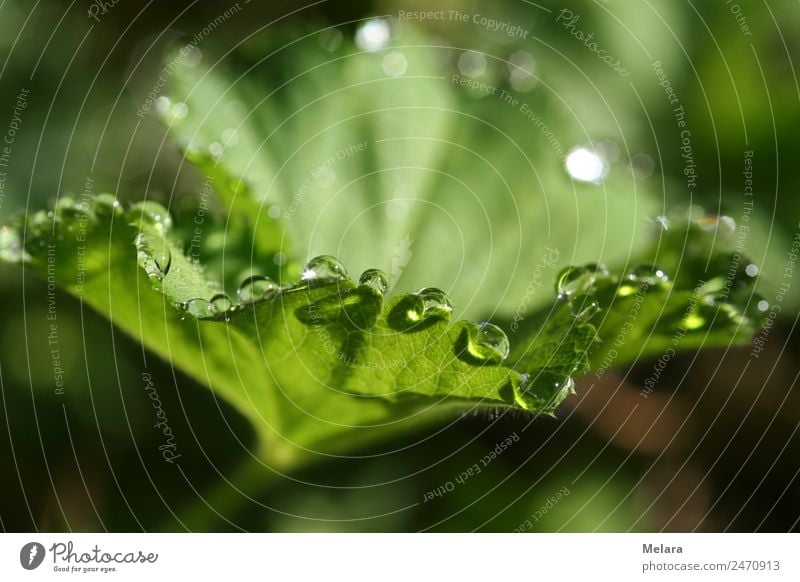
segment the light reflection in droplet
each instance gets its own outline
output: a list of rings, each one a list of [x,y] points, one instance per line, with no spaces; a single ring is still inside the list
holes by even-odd
[[[391,37],[389,26],[385,20],[377,18],[369,20],[360,26],[357,31],[355,37],[356,45],[361,49],[370,52],[374,52],[383,48],[387,45]]]
[[[607,173],[608,169],[608,165],[604,158],[592,149],[584,147],[573,148],[567,155],[566,160],[566,170],[573,179],[585,182],[599,183]]]

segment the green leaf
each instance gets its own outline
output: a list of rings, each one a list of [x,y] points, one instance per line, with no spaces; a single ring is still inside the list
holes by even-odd
[[[754,291],[757,277],[747,274],[748,259],[734,251],[734,240],[724,232],[685,219],[666,229],[660,229],[655,243],[621,274],[608,273],[603,266],[591,265],[565,271],[560,276],[562,300],[522,321],[518,318],[504,324],[519,350],[511,354],[530,364],[542,366],[540,353],[575,352],[569,341],[554,346],[545,344],[541,352],[527,348],[552,340],[539,334],[546,325],[557,325],[567,330],[571,320],[588,318],[596,326],[598,339],[582,369],[601,374],[608,369],[693,349],[748,343],[763,321],[765,305],[762,297]],[[573,332],[566,336],[571,342],[578,336]]]
[[[232,403],[253,425],[261,438],[260,456],[285,468],[309,461],[310,456],[346,451],[385,434],[437,418],[439,414],[475,406],[514,406],[549,415],[572,389],[567,376],[582,366],[594,332],[588,324],[561,329],[556,324],[544,329],[554,353],[547,359],[545,344],[536,347],[538,359],[518,360],[513,369],[486,355],[479,326],[462,320],[450,324],[448,304],[427,305],[422,296],[403,294],[386,299],[373,286],[356,284],[347,277],[302,281],[255,302],[232,300],[232,309],[214,311],[222,285],[209,280],[203,267],[189,259],[172,233],[181,231],[163,207],[154,203],[138,204],[124,212],[104,195],[91,205],[64,199],[52,214],[37,213],[3,229],[2,259],[21,261],[89,304],[146,346]],[[557,350],[557,336],[568,342],[574,351]]]
[[[389,273],[393,290],[412,291],[431,284],[448,291],[461,314],[470,317],[513,313],[528,285],[538,249],[556,248],[558,266],[586,262],[619,263],[645,242],[645,217],[658,213],[657,200],[645,183],[633,181],[621,164],[612,165],[602,184],[573,182],[564,169],[564,157],[572,146],[585,145],[615,136],[582,134],[577,142],[572,106],[542,84],[529,93],[515,92],[507,79],[508,65],[500,60],[490,62],[485,79],[493,94],[469,89],[454,74],[460,52],[438,46],[407,25],[390,46],[375,52],[358,51],[348,42],[332,53],[322,49],[316,33],[284,43],[273,37],[246,41],[228,60],[193,66],[177,65],[171,75],[165,121],[189,159],[206,174],[223,171],[241,180],[256,202],[250,213],[261,226],[268,215],[276,215],[286,234],[282,251],[297,264],[322,253],[337,256],[353,270],[380,268]],[[404,73],[395,77],[387,73],[386,58],[404,61]],[[531,298],[531,308],[543,305],[548,299],[540,293]]]

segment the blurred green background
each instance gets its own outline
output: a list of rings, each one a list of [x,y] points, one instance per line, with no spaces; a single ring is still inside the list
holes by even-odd
[[[608,215],[576,217],[569,204],[549,208],[548,224],[560,225],[575,245],[561,250],[566,262],[608,258],[620,262],[645,230],[646,217],[688,212],[693,216],[742,215],[744,151],[753,151],[755,213],[747,250],[762,272],[761,293],[772,303],[784,275],[793,238],[800,232],[797,165],[800,89],[793,63],[800,57],[800,6],[796,3],[664,3],[625,1],[556,3],[443,1],[290,3],[124,2],[88,15],[94,4],[51,1],[46,4],[7,0],[0,5],[0,134],[12,120],[21,90],[29,92],[10,151],[0,202],[0,224],[21,210],[42,208],[57,195],[80,193],[91,175],[95,192],[114,191],[124,200],[160,199],[175,207],[196,197],[203,184],[200,175],[182,167],[181,153],[157,117],[135,115],[162,70],[162,60],[236,4],[238,12],[203,39],[197,58],[221,64],[234,77],[269,48],[310,33],[333,59],[374,18],[383,18],[397,39],[422,38],[445,79],[454,74],[504,89],[544,112],[563,149],[597,143],[609,173],[596,183],[574,185],[579,196],[594,196]],[[216,530],[332,531],[557,531],[788,531],[800,520],[797,309],[800,284],[794,283],[761,357],[749,360],[750,348],[720,349],[682,355],[670,364],[655,393],[643,402],[638,395],[652,362],[583,380],[556,420],[532,419],[512,411],[470,413],[457,420],[270,482],[251,501],[223,492],[229,503],[209,527]],[[5,530],[182,530],[180,518],[244,456],[254,436],[244,420],[212,393],[141,350],[141,346],[66,294],[57,293],[62,366],[69,385],[65,397],[54,397],[46,283],[23,270],[0,265],[0,376],[3,414],[0,418],[0,527]],[[524,144],[538,139],[541,189],[572,193],[573,184],[556,154],[518,110],[479,90],[465,89],[447,105],[490,122]],[[162,461],[141,374],[145,360],[181,447],[183,472]],[[697,185],[688,189],[679,127],[652,63],[659,61],[685,110]],[[480,473],[432,501],[422,502],[426,493],[454,480],[512,433],[521,438]],[[522,164],[487,132],[476,138],[518,188],[533,180]],[[265,65],[264,94],[301,65],[303,46]],[[591,31],[599,46],[624,63],[630,75],[618,76],[574,34]],[[525,289],[524,284],[495,304],[483,298],[483,311],[511,312]],[[469,20],[403,18],[399,11],[457,11]],[[450,125],[444,138],[459,143],[477,131],[467,123]],[[523,35],[482,25],[476,15],[520,27]],[[306,85],[296,97],[298,103],[330,88]],[[458,177],[471,181],[469,162],[452,162]],[[481,289],[484,295],[496,294],[506,281],[498,277]],[[523,258],[533,266],[545,250],[525,247]],[[253,34],[248,50],[228,53]],[[568,27],[563,8],[580,18]],[[474,297],[469,289],[460,302],[468,306]]]

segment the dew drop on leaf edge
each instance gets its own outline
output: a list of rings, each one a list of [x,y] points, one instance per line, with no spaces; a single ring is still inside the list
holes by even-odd
[[[155,235],[147,233],[139,233],[136,238],[135,243],[139,262],[149,276],[160,281],[169,271],[171,264],[171,252],[167,243],[165,240]]]
[[[224,313],[232,309],[233,303],[227,295],[223,293],[218,293],[211,298],[209,302],[210,308],[212,313],[217,314]]]
[[[438,288],[432,287],[426,287],[416,293],[422,300],[423,313],[421,315],[421,319],[426,319],[430,317],[439,317],[448,319],[452,313],[453,307],[450,298],[445,292]]]
[[[194,298],[183,303],[180,307],[187,312],[197,318],[206,318],[212,316],[213,314],[211,310],[209,301],[201,298]]]
[[[144,224],[148,224],[156,228],[160,234],[164,235],[169,231],[172,225],[172,219],[167,209],[159,203],[154,201],[144,201],[133,204],[128,211],[128,215],[133,223],[141,228]]]
[[[389,287],[389,282],[387,277],[380,269],[368,269],[362,273],[359,279],[359,284],[367,286],[375,290],[382,295],[388,291]]]
[[[501,363],[508,357],[510,350],[510,344],[508,338],[503,330],[494,324],[486,322],[482,322],[475,325],[468,337],[468,343],[467,348],[469,353],[478,360],[495,363]]]
[[[279,288],[278,284],[268,277],[259,275],[253,275],[243,280],[237,291],[237,296],[240,301],[245,302],[253,302],[272,297],[278,292]]]
[[[551,413],[565,398],[574,393],[575,383],[571,376],[545,370],[541,370],[530,374],[523,374],[518,388],[519,392],[517,403],[525,409]]]
[[[341,262],[337,259],[329,255],[320,255],[310,260],[305,266],[301,277],[303,281],[310,282],[328,282],[341,280],[347,278],[347,271]]]

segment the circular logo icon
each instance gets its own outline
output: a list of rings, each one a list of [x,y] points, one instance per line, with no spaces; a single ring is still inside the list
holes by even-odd
[[[42,544],[35,542],[29,542],[23,546],[20,552],[20,562],[23,568],[27,570],[32,570],[41,565],[45,557],[45,549]]]

